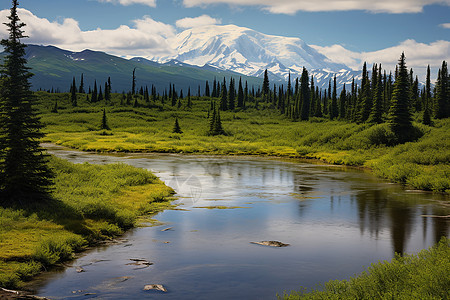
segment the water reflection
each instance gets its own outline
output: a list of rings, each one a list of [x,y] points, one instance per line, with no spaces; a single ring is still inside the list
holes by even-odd
[[[87,254],[74,264],[81,264],[94,260],[109,259],[108,264],[97,264],[82,275],[68,269],[38,287],[41,296],[68,297],[67,291],[73,289],[97,292],[99,296],[114,299],[139,299],[150,296],[142,293],[142,286],[151,283],[166,283],[170,292],[164,295],[149,295],[171,299],[273,299],[274,294],[304,286],[310,287],[327,280],[349,278],[374,262],[392,258],[395,252],[416,252],[433,244],[443,236],[449,236],[448,219],[422,216],[449,215],[449,208],[441,207],[431,200],[439,200],[440,196],[423,193],[406,193],[400,186],[386,184],[363,172],[308,164],[246,158],[230,158],[216,157],[131,155],[127,158],[61,151],[54,154],[76,162],[104,163],[121,161],[135,166],[149,169],[177,191],[180,197],[178,201],[186,211],[166,211],[157,216],[158,220],[170,225],[174,230],[163,232],[157,227],[136,229],[126,237],[130,246],[117,245]],[[130,257],[148,258],[156,263],[146,270],[132,271],[124,267]],[[292,245],[280,249],[255,246],[249,241],[278,240]],[[112,290],[103,290],[103,282],[124,276],[135,276]],[[232,209],[212,209],[196,208],[209,206],[235,207]],[[159,241],[171,241],[167,245]]]

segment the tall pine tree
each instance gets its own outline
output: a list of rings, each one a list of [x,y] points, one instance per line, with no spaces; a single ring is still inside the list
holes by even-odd
[[[48,198],[53,175],[47,164],[47,157],[43,154],[43,150],[40,146],[40,139],[44,136],[41,131],[42,125],[32,105],[35,99],[34,99],[29,80],[32,75],[26,66],[25,49],[26,45],[22,44],[21,39],[26,37],[22,28],[26,25],[21,22],[17,14],[18,0],[13,0],[8,23],[4,23],[8,27],[9,37],[0,41],[6,54],[1,68],[0,105],[0,189],[1,196],[0,201],[4,204],[23,204],[31,201],[35,202]]]
[[[393,91],[391,102],[391,105],[388,116],[388,122],[389,126],[396,136],[399,142],[405,142],[410,139],[413,128],[411,114],[409,108],[409,101],[408,72],[405,62],[405,56],[403,52],[398,64],[398,74],[395,81]]]

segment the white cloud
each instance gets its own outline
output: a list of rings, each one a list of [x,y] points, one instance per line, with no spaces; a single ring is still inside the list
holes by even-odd
[[[101,2],[113,3],[118,4],[116,3],[123,5],[140,4],[147,5],[151,7],[156,7],[156,0],[98,0]]]
[[[183,0],[184,5],[188,7],[203,6],[213,4],[225,4],[245,6],[260,6],[272,13],[289,14],[294,14],[299,11],[308,11],[312,12],[325,11],[337,11],[360,10],[368,11],[378,13],[413,13],[422,12],[424,6],[434,4],[450,5],[450,0],[375,0],[313,0],[261,0]]]
[[[26,9],[18,9],[18,13],[21,20],[27,25],[24,29],[29,38],[25,39],[24,42],[32,44],[53,45],[67,50],[78,51],[89,49],[101,51],[116,55],[129,57],[136,56],[144,56],[148,57],[173,54],[173,50],[169,45],[167,41],[169,38],[175,36],[176,32],[173,26],[156,21],[149,17],[132,21],[135,26],[131,27],[124,25],[112,30],[97,29],[89,31],[82,31],[79,26],[76,20],[68,18],[63,20],[62,23],[56,22],[51,22],[44,18],[39,18]],[[11,11],[3,9],[0,13],[0,22],[7,22],[7,17]],[[0,26],[0,38],[7,37],[6,26]]]
[[[447,29],[450,29],[450,23],[442,23],[444,24],[440,24],[440,27]]]
[[[202,26],[211,25],[221,24],[221,20],[216,19],[211,17],[207,15],[203,15],[195,18],[189,18],[189,17],[181,19],[176,21],[176,26],[180,28],[185,28],[183,29],[198,27]]]
[[[394,70],[400,56],[402,52],[405,52],[407,67],[412,68],[422,81],[425,77],[427,65],[434,69],[438,69],[441,65],[443,60],[448,60],[450,56],[450,41],[445,41],[441,40],[428,44],[416,42],[415,40],[409,39],[396,46],[370,52],[364,52],[360,53],[351,51],[339,45],[334,45],[329,47],[311,46],[324,55],[328,57],[331,61],[343,63],[356,70],[360,70],[364,61],[370,65],[376,63],[381,63],[383,68],[387,70]]]

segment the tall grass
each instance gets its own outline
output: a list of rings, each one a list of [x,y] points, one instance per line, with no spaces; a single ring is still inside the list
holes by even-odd
[[[357,277],[353,277],[348,280],[335,280],[325,283],[322,287],[309,291],[306,288],[286,294],[282,298],[287,300],[302,299],[420,299],[450,299],[450,240],[443,238],[440,243],[427,250],[423,250],[416,255],[397,256],[389,262],[386,261],[371,265],[366,272],[364,272]]]
[[[81,250],[86,246],[100,240],[113,238],[136,224],[139,216],[151,213],[155,213],[170,206],[168,200],[173,191],[151,173],[145,170],[122,164],[107,165],[73,164],[59,158],[51,157],[50,165],[56,174],[53,199],[45,203],[35,203],[20,208],[14,207],[4,208],[0,207],[0,287],[15,288],[20,287],[23,281],[37,274],[44,268],[72,258],[74,253]]]

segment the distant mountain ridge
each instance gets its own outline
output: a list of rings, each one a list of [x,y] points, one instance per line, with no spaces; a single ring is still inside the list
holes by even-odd
[[[336,76],[338,85],[350,84],[354,76],[358,82],[361,75],[359,71],[354,71],[345,65],[333,62],[298,38],[267,35],[248,28],[231,25],[209,25],[185,30],[169,41],[177,54],[173,56],[154,57],[151,59],[162,63],[171,60],[175,60],[192,65],[203,66],[209,65],[224,70],[229,70],[249,76],[262,77],[265,69],[269,71],[269,77],[273,80],[282,82],[287,80],[290,72],[292,79],[300,77],[303,67],[307,68],[310,74],[314,76],[316,84],[321,88],[327,88],[329,80]]]
[[[136,68],[137,87],[155,85],[158,93],[162,94],[164,90],[169,88],[169,84],[174,84],[177,90],[182,89],[186,91],[190,86],[192,94],[197,94],[198,85],[204,91],[206,79],[211,83],[215,78],[220,79],[224,77],[228,78],[232,77],[236,79],[240,77],[248,82],[250,86],[261,86],[262,79],[247,76],[230,71],[225,71],[211,66],[197,67],[173,60],[162,63],[154,62],[141,58],[134,58],[130,60],[107,54],[103,52],[88,50],[77,52],[70,51],[51,46],[28,45],[26,49],[26,56],[31,72],[35,74],[31,79],[33,89],[58,90],[65,92],[69,90],[74,75],[78,86],[83,73],[85,89],[92,88],[96,80],[98,88],[111,77],[113,91],[119,92],[131,90],[132,74],[134,68]],[[0,53],[0,62],[5,54]]]

